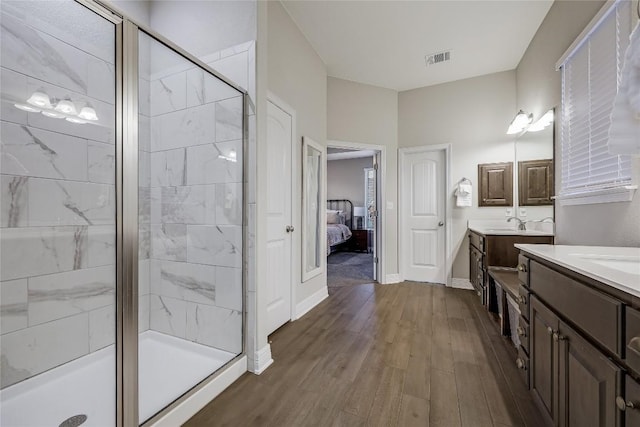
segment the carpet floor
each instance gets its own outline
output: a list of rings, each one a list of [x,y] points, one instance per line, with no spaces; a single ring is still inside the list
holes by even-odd
[[[327,281],[329,287],[337,287],[364,284],[373,282],[373,254],[369,253],[338,252],[330,255],[327,260],[327,268],[328,274]]]

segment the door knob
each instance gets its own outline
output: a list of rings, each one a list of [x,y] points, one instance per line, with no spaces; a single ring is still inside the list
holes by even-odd
[[[625,399],[620,396],[617,396],[615,400],[617,406],[619,410],[624,411],[628,409],[635,409],[637,408],[633,401],[625,401]]]
[[[443,221],[439,221],[438,226],[440,226],[440,227],[444,225],[444,222]]]
[[[294,227],[290,225],[287,225],[285,229],[287,233],[293,232],[294,231]]]

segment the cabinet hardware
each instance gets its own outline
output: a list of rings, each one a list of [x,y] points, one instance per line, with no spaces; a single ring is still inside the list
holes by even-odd
[[[519,303],[522,304],[526,304],[527,302],[526,296],[522,295],[519,295],[518,300]]]
[[[550,327],[549,328],[548,326],[547,331],[549,335],[553,335],[554,334],[554,330]]]
[[[524,337],[526,336],[524,328],[520,326],[519,325],[516,329],[518,335],[522,337]]]
[[[555,342],[562,341],[566,340],[567,338],[565,336],[561,335],[557,332],[554,332],[553,335],[553,339]]]
[[[285,231],[288,233],[292,232],[294,231],[294,227],[290,225],[289,225],[285,227]]]
[[[631,401],[625,401],[625,399],[620,396],[617,396],[615,400],[617,406],[619,410],[624,411],[626,411],[626,409],[637,409],[638,405]]]
[[[443,221],[439,221],[438,226],[440,226],[440,227],[444,225],[444,222]]]
[[[517,358],[516,360],[516,364],[517,368],[522,370],[526,370],[526,365],[523,359],[521,358]]]
[[[517,269],[517,270],[521,272],[525,272],[527,271],[526,269],[526,265],[524,264],[518,264]]]
[[[629,342],[627,346],[627,348],[635,353],[636,353],[636,355],[640,356],[640,337],[633,337]]]

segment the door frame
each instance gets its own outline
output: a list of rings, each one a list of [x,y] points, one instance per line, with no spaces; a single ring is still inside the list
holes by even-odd
[[[295,231],[292,233],[291,250],[291,271],[290,290],[291,304],[290,311],[290,322],[298,319],[296,311],[296,288],[300,284],[301,266],[301,203],[297,203],[301,198],[301,164],[302,150],[301,143],[298,144],[296,110],[287,103],[272,92],[267,90],[267,102],[271,102],[275,106],[291,116],[292,129],[291,144],[291,221]]]
[[[327,140],[327,147],[361,150],[372,150],[380,152],[380,159],[377,177],[380,191],[379,197],[380,205],[378,208],[378,217],[376,233],[378,237],[377,248],[378,259],[376,275],[380,284],[391,283],[387,280],[386,271],[386,210],[386,170],[387,160],[386,147],[381,145],[333,140]],[[325,182],[328,177],[325,176]]]
[[[404,216],[404,206],[401,171],[404,170],[405,158],[406,154],[412,154],[439,151],[444,152],[445,181],[443,191],[444,198],[445,222],[445,266],[446,270],[445,277],[445,283],[447,287],[452,287],[452,273],[453,255],[451,249],[452,218],[453,202],[451,187],[451,144],[438,144],[434,145],[426,145],[399,149],[398,170],[398,221],[399,225],[398,236],[399,271],[400,271],[401,280],[404,281],[403,263],[401,262],[405,254],[403,254],[403,231],[406,224],[406,220]]]

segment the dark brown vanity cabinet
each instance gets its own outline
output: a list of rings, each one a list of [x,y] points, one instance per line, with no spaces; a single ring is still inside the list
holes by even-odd
[[[478,171],[479,193],[479,207],[492,206],[513,206],[513,162],[500,163],[478,164]]]
[[[638,301],[619,292],[609,294],[606,287],[598,282],[567,271],[543,260],[530,259],[521,254],[519,266],[520,295],[528,294],[529,353],[521,346],[516,364],[522,370],[522,366],[529,367],[527,380],[536,403],[551,425],[562,427],[568,426],[621,427],[640,426],[640,384],[636,381],[640,376],[640,370],[633,363],[640,360],[640,353],[633,352],[634,344],[640,340],[640,310],[627,305]]]

